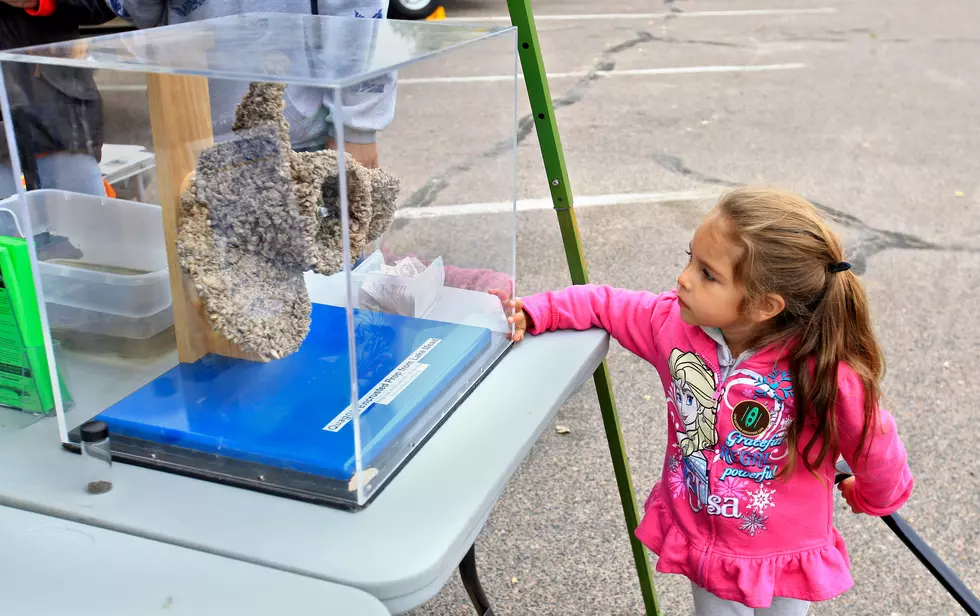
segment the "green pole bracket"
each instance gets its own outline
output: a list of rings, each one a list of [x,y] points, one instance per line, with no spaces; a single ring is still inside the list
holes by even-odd
[[[507,0],[512,24],[518,28],[518,47],[525,83],[552,197],[560,228],[565,252],[573,284],[588,284],[589,277],[573,205],[573,199],[557,125],[555,113],[539,43],[530,0]],[[607,364],[604,360],[593,376],[605,430],[647,616],[660,615],[650,562],[645,548],[635,536],[634,532],[639,522],[640,512],[636,500]]]

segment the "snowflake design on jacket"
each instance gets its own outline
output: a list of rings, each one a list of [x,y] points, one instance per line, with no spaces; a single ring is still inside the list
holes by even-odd
[[[669,478],[669,485],[672,497],[676,499],[684,492],[686,488],[683,476],[679,468],[677,470],[670,473]]]
[[[746,494],[747,488],[747,484],[746,480],[733,477],[729,477],[723,480],[718,480],[716,492],[721,498],[731,498],[742,499]]]
[[[676,455],[670,455],[667,459],[667,467],[669,472],[674,473],[678,470],[681,461],[680,456]]]
[[[779,428],[777,433],[784,434],[788,432],[793,422],[793,417],[786,417],[781,420]]]
[[[756,512],[751,512],[743,516],[739,529],[753,537],[758,533],[767,530],[767,525],[768,517]]]
[[[788,399],[793,397],[792,381],[789,372],[785,371],[774,371],[766,376],[759,376],[755,377],[756,397],[765,396],[779,401],[785,403]]]
[[[765,510],[774,506],[773,497],[776,491],[760,486],[757,490],[749,494],[749,501],[748,508],[756,511],[761,514],[765,512]]]

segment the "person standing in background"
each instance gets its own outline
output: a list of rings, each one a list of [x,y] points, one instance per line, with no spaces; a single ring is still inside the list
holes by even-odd
[[[103,143],[103,111],[102,100],[91,71],[68,67],[8,62],[3,64],[5,81],[24,180],[29,189],[48,188],[105,196],[105,190],[99,165]],[[0,50],[61,42],[80,38],[79,25],[101,25],[115,16],[103,0],[0,0]],[[3,122],[0,118],[0,199],[16,193],[18,179],[14,176]]]
[[[118,15],[141,28],[183,23],[252,12],[328,15],[369,19],[386,18],[388,0],[316,0],[312,3],[305,0],[108,0]],[[393,118],[396,93],[395,74],[388,74],[371,82],[342,90],[338,95],[344,126],[345,150],[366,167],[375,168],[380,164],[375,134],[388,126]],[[321,88],[291,85],[286,90],[286,118],[290,125],[290,136],[294,151],[308,151],[336,147],[336,136],[330,112],[332,91]],[[295,36],[316,39],[303,42],[305,47],[318,53],[367,64],[374,45],[374,36],[352,40],[341,24],[323,23],[321,32],[297,32]],[[247,89],[248,83],[212,80],[209,85],[215,140],[230,134],[236,106]],[[305,55],[292,61],[307,62]]]

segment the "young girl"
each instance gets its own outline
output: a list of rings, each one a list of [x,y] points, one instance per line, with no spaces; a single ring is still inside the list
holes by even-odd
[[[693,234],[688,265],[677,278],[677,289],[660,294],[588,285],[506,302],[514,309],[515,338],[561,329],[604,328],[625,347],[654,365],[666,389],[668,413],[668,444],[661,478],[648,499],[636,536],[659,557],[657,571],[684,575],[691,579],[697,615],[804,615],[812,602],[832,599],[852,586],[846,547],[832,522],[835,463],[841,454],[855,473],[839,486],[851,510],[881,517],[897,510],[910,497],[913,481],[892,415],[877,406],[884,361],[873,331],[865,292],[845,261],[840,239],[821,221],[814,207],[796,194],[749,186],[726,193]]]

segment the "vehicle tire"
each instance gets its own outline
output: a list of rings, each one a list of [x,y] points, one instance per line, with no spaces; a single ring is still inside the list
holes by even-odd
[[[414,20],[423,19],[432,14],[439,6],[439,0],[390,0],[388,11],[388,17],[392,19]]]

